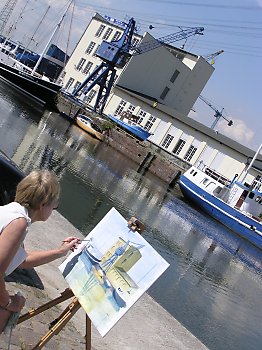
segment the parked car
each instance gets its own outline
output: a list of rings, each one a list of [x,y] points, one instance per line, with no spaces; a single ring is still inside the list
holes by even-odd
[[[13,201],[15,196],[16,187],[19,182],[23,179],[25,175],[13,161],[5,154],[0,150],[0,205],[3,205]]]

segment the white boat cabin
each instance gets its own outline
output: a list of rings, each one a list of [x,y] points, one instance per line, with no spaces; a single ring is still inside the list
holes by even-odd
[[[238,176],[237,173],[233,179],[227,179],[225,177],[202,163],[201,163],[196,167],[191,167],[184,175],[201,189],[218,198],[232,207],[240,211],[258,221],[262,221],[262,176],[258,176],[253,180],[251,184],[243,183],[235,180]]]

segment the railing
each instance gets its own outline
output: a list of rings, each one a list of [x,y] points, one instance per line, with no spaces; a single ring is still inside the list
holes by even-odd
[[[260,179],[255,179],[252,181],[251,188],[253,189],[261,192],[262,190],[262,178],[258,178]]]
[[[220,183],[224,185],[229,185],[231,182],[231,180],[227,178],[218,172],[213,169],[210,168],[201,161],[200,161],[198,165],[197,164],[197,168]]]

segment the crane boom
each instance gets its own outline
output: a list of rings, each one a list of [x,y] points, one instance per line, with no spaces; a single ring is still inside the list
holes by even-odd
[[[124,32],[119,40],[108,42],[104,40],[99,47],[95,55],[103,61],[73,92],[72,94],[75,98],[80,93],[87,94],[95,85],[99,85],[99,89],[93,110],[102,115],[103,110],[116,76],[116,68],[123,68],[131,56],[138,55],[156,48],[182,39],[186,39],[191,36],[198,34],[203,34],[204,28],[202,27],[192,28],[188,28],[177,33],[171,34],[155,40],[151,40],[137,47],[132,47],[131,43],[133,34],[135,30],[135,21],[132,17],[127,25]]]
[[[131,48],[134,50],[133,55],[133,56],[141,54],[149,51],[164,45],[172,43],[180,40],[185,39],[194,35],[203,35],[204,28],[202,27],[196,27],[194,28],[188,28],[184,30],[181,29],[179,32],[167,35],[167,36],[162,37],[155,40],[151,40],[145,43],[144,43],[137,47]]]
[[[224,117],[222,113],[223,113],[224,108],[220,111],[213,106],[210,102],[206,100],[203,96],[199,95],[199,98],[204,102],[211,108],[215,111],[215,116],[214,114],[215,120],[211,127],[211,129],[215,129],[214,128],[220,119],[221,117],[227,121],[228,122],[228,126],[232,126],[233,125],[233,121],[228,119]]]
[[[224,50],[220,50],[216,52],[215,53],[204,56],[202,57],[207,61],[211,61],[211,65],[213,65],[215,62],[214,58],[223,53],[224,53]]]

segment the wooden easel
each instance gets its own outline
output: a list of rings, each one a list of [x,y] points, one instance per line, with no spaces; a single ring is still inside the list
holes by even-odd
[[[78,300],[74,295],[71,289],[67,288],[60,294],[62,295],[58,297],[35,309],[30,310],[29,312],[19,317],[17,324],[21,323],[63,302],[68,299],[73,297],[72,301],[60,315],[58,318],[51,322],[49,330],[31,350],[38,350],[43,348],[46,344],[53,336],[58,334],[74,315],[78,311],[81,306]],[[136,231],[141,234],[144,231],[145,227],[143,223],[136,219],[133,215],[128,222],[128,226],[131,230]],[[86,333],[85,338],[86,346],[85,350],[91,350],[91,321],[86,314]]]
[[[78,300],[74,295],[71,289],[68,288],[62,292],[60,296],[35,309],[30,310],[29,312],[19,317],[17,324],[21,323],[61,303],[70,298],[74,297],[70,303],[60,315],[59,317],[50,323],[50,329],[31,350],[35,350],[42,349],[46,344],[53,336],[58,334],[74,315],[78,311],[81,306]],[[85,350],[91,350],[91,321],[86,314],[86,334],[85,338],[86,345]]]

